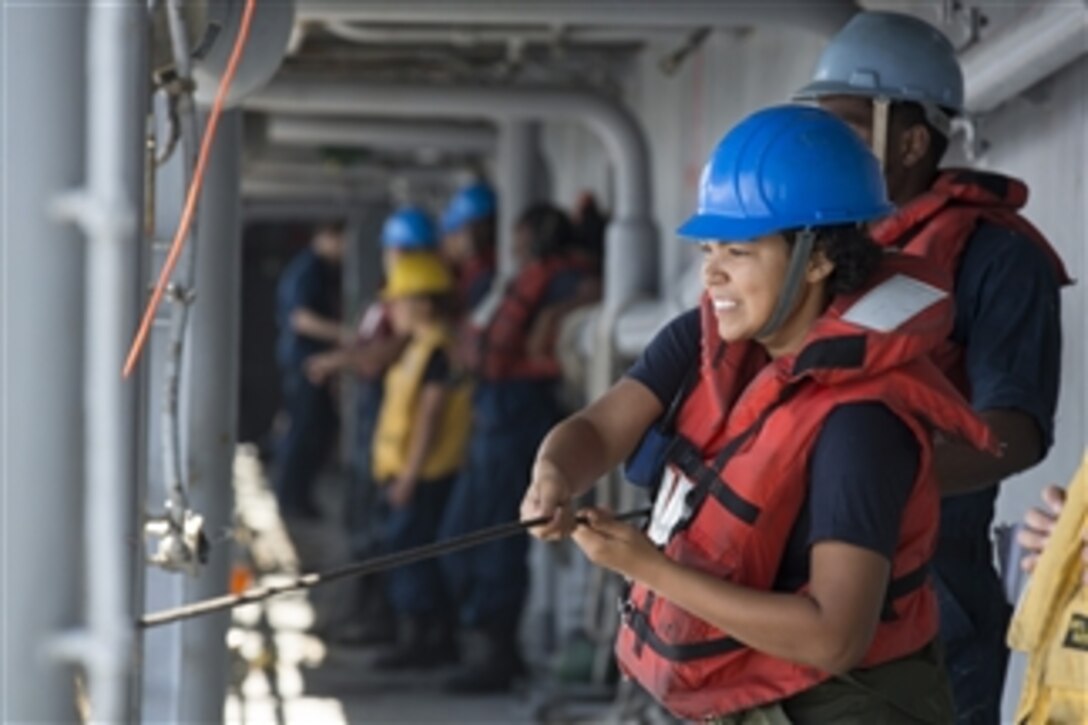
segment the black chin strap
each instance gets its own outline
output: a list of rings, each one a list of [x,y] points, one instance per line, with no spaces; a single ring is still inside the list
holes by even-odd
[[[755,335],[755,339],[763,339],[775,333],[785,321],[796,305],[801,289],[801,284],[809,258],[815,242],[816,234],[811,228],[801,229],[797,234],[787,269],[782,291],[769,319],[761,329]]]

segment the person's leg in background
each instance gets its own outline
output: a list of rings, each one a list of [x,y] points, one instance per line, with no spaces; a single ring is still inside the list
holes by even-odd
[[[522,535],[487,544],[443,558],[443,568],[458,603],[463,636],[462,669],[446,683],[452,692],[474,693],[506,691],[525,669],[518,642],[518,628],[528,592],[528,537]],[[441,532],[441,539],[465,534],[482,528],[516,521],[539,444],[555,419],[550,399],[536,400],[534,396],[526,396],[513,409],[525,413],[504,416],[511,425],[478,429],[471,441],[469,459],[465,472],[458,480]]]
[[[1001,722],[1001,704],[1009,653],[1005,641],[1012,610],[993,565],[992,550],[988,533],[992,509],[965,499],[946,503],[942,515],[942,532],[937,555],[932,564],[941,617],[941,639],[955,703],[957,725],[996,725]]]
[[[438,560],[431,559],[391,570],[386,577],[388,600],[398,620],[398,647],[375,662],[377,667],[391,669],[431,667],[446,664],[456,659],[452,614],[453,610]],[[435,542],[453,483],[452,477],[440,480],[419,482],[411,502],[400,508],[390,507],[385,529],[387,551],[394,552]]]
[[[289,424],[279,448],[273,487],[279,500],[282,516],[316,519],[320,514],[313,497],[315,482],[334,439],[336,427],[336,416],[333,401],[327,388],[314,386],[300,372],[285,374],[284,391]]]

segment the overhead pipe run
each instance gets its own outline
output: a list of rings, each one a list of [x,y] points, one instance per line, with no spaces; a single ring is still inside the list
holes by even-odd
[[[626,45],[646,42],[653,38],[684,33],[686,28],[659,27],[645,28],[586,27],[578,28],[559,26],[540,28],[528,28],[522,25],[507,27],[495,25],[486,28],[472,27],[419,28],[410,26],[394,27],[356,24],[345,21],[331,21],[323,24],[323,29],[342,40],[359,44],[394,46],[401,45],[445,45],[468,48],[484,45],[507,45],[513,43],[521,45]]]
[[[540,25],[549,27],[564,26],[603,26],[611,28],[649,28],[734,27],[768,25],[790,25],[827,36],[834,34],[859,8],[854,0],[822,0],[818,2],[799,2],[795,0],[660,0],[633,3],[628,0],[557,0],[545,3],[513,2],[506,0],[465,0],[456,3],[445,0],[355,0],[350,3],[334,0],[297,0],[296,18],[301,21],[439,25]]]
[[[300,75],[285,75],[248,100],[247,109],[273,113],[351,116],[414,116],[428,118],[488,118],[499,122],[515,120],[581,120],[598,134],[611,161],[615,182],[614,219],[607,231],[603,333],[608,333],[619,310],[650,290],[656,273],[657,231],[650,217],[653,208],[650,181],[650,159],[647,142],[635,117],[619,103],[588,90],[545,87],[526,87],[398,85],[343,80],[331,81]]]
[[[328,182],[312,183],[295,180],[262,178],[244,178],[241,184],[241,194],[243,199],[257,201],[284,200],[301,201],[342,201],[357,194],[358,189],[348,184]]]
[[[449,153],[490,154],[495,151],[497,134],[493,127],[485,124],[454,124],[431,121],[401,120],[368,120],[320,119],[291,116],[270,117],[267,126],[267,138],[271,144],[325,147],[370,148],[400,151],[436,150]]]
[[[1088,49],[1088,2],[1082,0],[1078,2],[1037,2],[1021,17],[1009,23],[1007,27],[966,51],[961,58],[966,83],[966,105],[969,112],[982,113],[990,111],[1036,84],[1085,54]]]
[[[347,80],[331,81],[318,76],[284,74],[245,103],[247,109],[279,114],[394,117],[451,118],[507,120],[582,120],[596,132],[605,146],[616,173],[616,212],[618,217],[644,216],[650,208],[649,155],[644,136],[634,116],[618,103],[590,91],[549,87],[508,87],[475,85],[439,86],[416,84],[388,84]]]

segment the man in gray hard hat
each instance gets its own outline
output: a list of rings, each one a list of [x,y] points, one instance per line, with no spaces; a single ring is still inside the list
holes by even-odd
[[[1042,234],[1018,213],[1027,198],[1027,187],[1019,180],[996,174],[937,167],[949,143],[953,118],[964,111],[964,78],[951,42],[936,29],[911,15],[868,11],[855,16],[830,43],[821,56],[812,81],[797,93],[795,99],[813,101],[851,125],[882,161],[889,192],[899,211],[870,230],[878,242],[927,257],[953,275],[957,310],[954,329],[937,362],[1002,441],[1003,456],[995,457],[954,441],[938,440],[934,461],[944,496],[940,540],[931,565],[941,610],[941,633],[960,723],[998,723],[1008,652],[1003,642],[1011,610],[994,567],[990,530],[1000,481],[1041,461],[1051,444],[1060,370],[1060,287],[1070,282],[1062,263]]]

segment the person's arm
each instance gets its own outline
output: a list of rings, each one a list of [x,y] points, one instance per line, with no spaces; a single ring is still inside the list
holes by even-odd
[[[574,525],[572,500],[588,491],[597,479],[630,456],[652,423],[660,417],[681,386],[693,363],[698,360],[700,327],[698,310],[691,310],[675,318],[658,333],[626,375],[599,399],[553,428],[540,447],[532,473],[532,480],[521,506],[521,520],[552,516],[551,524],[530,530],[533,535],[545,540],[554,540],[569,534]]]
[[[352,372],[364,378],[378,378],[398,358],[406,345],[408,338],[391,336],[368,341],[364,344],[357,344],[308,357],[305,362],[306,373],[311,382],[318,385],[322,384],[332,375],[343,372]]]
[[[858,664],[868,650],[877,627],[890,572],[890,562],[877,552],[837,541],[819,542],[812,547],[809,590],[802,594],[762,591],[744,587],[681,565],[667,558],[642,532],[594,508],[583,511],[589,522],[575,529],[572,536],[590,560],[640,582],[663,597],[756,650],[831,673],[844,673]]]
[[[939,437],[934,447],[934,465],[943,495],[963,494],[990,487],[1016,473],[1025,470],[1041,460],[1045,451],[1037,422],[1031,415],[1015,410],[982,410],[979,415],[989,426],[997,439],[1002,454],[997,456],[960,441]]]
[[[347,343],[354,333],[341,325],[339,321],[321,315],[306,307],[298,307],[290,314],[290,323],[293,329],[297,334],[317,340],[336,344]]]
[[[999,457],[960,442],[938,439],[934,454],[934,463],[943,494],[960,494],[987,488],[1041,461],[1050,445],[1060,377],[1061,342],[1060,287],[1048,257],[1029,239],[1008,229],[987,225],[980,228],[969,243],[962,260],[956,283],[956,328],[952,338],[964,346],[964,368],[969,382],[971,405],[990,426],[1003,451]]]
[[[1054,485],[1049,485],[1042,491],[1042,498],[1045,508],[1031,508],[1026,512],[1023,523],[1017,532],[1017,541],[1024,551],[1020,566],[1024,571],[1032,572],[1045,549],[1065,503],[1066,493],[1064,489]],[[1081,553],[1082,566],[1082,582],[1088,587],[1088,531],[1085,531]]]
[[[664,412],[664,406],[655,394],[643,384],[631,378],[623,378],[598,400],[554,427],[545,438],[538,452],[532,473],[530,486],[521,504],[521,520],[552,516],[550,524],[531,530],[534,535],[544,540],[555,540],[568,534],[574,526],[572,501],[590,490],[596,481],[628,457],[651,425]]]
[[[370,378],[375,378],[381,375],[401,354],[408,342],[408,337],[391,335],[386,337],[377,338],[347,350],[346,355],[345,368],[363,377]]]

